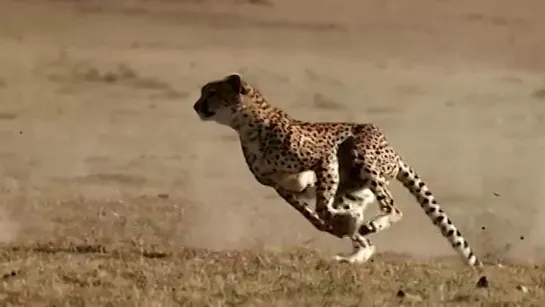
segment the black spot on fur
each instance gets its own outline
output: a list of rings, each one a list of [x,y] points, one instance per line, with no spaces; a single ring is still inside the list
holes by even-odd
[[[437,208],[435,207],[430,207],[426,212],[427,215],[432,215],[430,214],[435,213]]]
[[[363,236],[367,235],[371,233],[374,233],[374,229],[368,225],[364,225],[360,227],[358,231],[360,235],[364,235]]]

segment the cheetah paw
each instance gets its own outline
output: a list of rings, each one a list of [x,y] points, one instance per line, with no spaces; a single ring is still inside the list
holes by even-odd
[[[348,256],[338,255],[336,255],[332,258],[336,261],[343,263],[364,263],[368,261],[374,253],[376,249],[375,246],[369,246],[371,247],[362,248],[359,250]]]

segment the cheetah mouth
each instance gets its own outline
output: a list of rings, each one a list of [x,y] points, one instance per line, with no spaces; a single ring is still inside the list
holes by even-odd
[[[201,106],[195,105],[194,109],[201,119],[204,120],[208,119],[214,116],[217,113],[208,110],[205,106]]]
[[[204,120],[209,119],[215,115],[215,113],[207,110],[200,110],[202,111],[198,112],[199,115],[202,120]]]

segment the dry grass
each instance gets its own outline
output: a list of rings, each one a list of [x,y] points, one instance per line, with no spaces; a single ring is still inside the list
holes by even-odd
[[[4,233],[13,233],[12,243],[4,243],[0,252],[0,302],[5,305],[87,306],[293,306],[385,306],[416,303],[469,305],[480,304],[509,304],[538,303],[545,298],[545,268],[534,266],[508,265],[503,266],[487,265],[482,271],[468,268],[452,257],[423,260],[413,260],[410,256],[388,252],[379,254],[369,263],[365,265],[340,264],[329,260],[331,255],[308,248],[289,248],[285,251],[257,248],[219,251],[194,247],[180,247],[198,223],[187,200],[177,199],[161,194],[156,197],[116,200],[97,200],[81,198],[69,201],[30,201],[16,200],[6,215],[21,221],[26,217],[25,233],[17,233],[19,229],[2,221]],[[475,284],[483,275],[489,280],[489,288],[478,288]],[[527,287],[528,293],[521,292],[519,286]],[[221,235],[223,229],[217,228],[216,235]]]
[[[310,2],[306,0],[226,1],[16,1],[0,0],[0,144],[0,306],[314,306],[481,305],[500,306],[539,305],[545,298],[544,242],[543,173],[539,167],[545,150],[542,140],[545,116],[542,72],[545,68],[542,4],[529,0],[514,5],[508,0],[455,1],[418,0],[409,4],[379,1]],[[232,71],[242,71],[257,84],[269,98],[298,117],[313,120],[373,121],[384,127],[393,142],[425,178],[479,255],[491,262],[502,262],[505,266],[488,265],[481,273],[462,265],[410,196],[394,187],[394,192],[406,219],[373,239],[380,252],[369,264],[353,266],[329,261],[332,255],[346,248],[343,242],[317,232],[269,190],[259,186],[245,168],[235,135],[217,126],[200,123],[191,107],[202,82]],[[487,276],[488,288],[475,287],[481,276]]]
[[[421,263],[392,256],[380,256],[372,263],[359,267],[337,264],[310,250],[288,252],[232,251],[216,252],[193,248],[178,249],[144,246],[119,246],[89,242],[85,244],[68,241],[43,244],[28,244],[4,247],[1,254],[3,280],[0,286],[2,304],[28,305],[40,302],[49,306],[67,305],[76,306],[100,305],[105,306],[170,306],[174,305],[191,306],[388,306],[403,302],[414,303],[472,305],[479,304],[539,304],[545,297],[543,286],[545,269],[521,266],[491,267],[485,269],[490,284],[488,288],[476,288],[479,273],[448,262]],[[522,285],[528,288],[527,294],[516,287]]]

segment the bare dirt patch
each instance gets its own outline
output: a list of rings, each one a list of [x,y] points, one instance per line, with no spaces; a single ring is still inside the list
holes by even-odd
[[[397,304],[527,304],[543,302],[544,295],[542,186],[545,180],[542,170],[543,143],[545,46],[542,1],[444,1],[422,0],[404,3],[379,1],[261,1],[93,1],[1,1],[0,20],[0,144],[0,244],[0,302],[13,305],[243,306],[385,306]],[[237,71],[246,75],[273,102],[302,120],[375,122],[381,125],[402,154],[421,174],[480,256],[491,263],[481,272],[466,269],[407,192],[394,183],[394,192],[406,219],[373,239],[380,252],[373,262],[358,267],[329,262],[333,253],[349,250],[348,244],[317,232],[269,190],[258,185],[246,169],[234,133],[216,125],[199,122],[191,107],[203,82]],[[488,288],[475,287],[480,277],[487,276]]]

